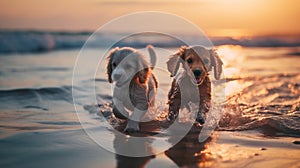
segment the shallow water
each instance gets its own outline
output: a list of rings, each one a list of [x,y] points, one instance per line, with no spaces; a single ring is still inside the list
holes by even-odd
[[[228,97],[225,107],[223,117],[220,123],[220,130],[244,130],[261,129],[266,135],[279,136],[279,135],[300,136],[300,111],[299,83],[296,82],[300,80],[300,74],[279,74],[277,75],[273,75],[258,77],[241,79],[235,80],[238,82],[245,83],[250,82],[249,86],[245,87],[238,93]]]
[[[85,58],[79,73],[75,74],[76,80],[72,81],[74,64],[79,51],[77,50],[57,51],[33,54],[26,54],[4,55],[0,56],[0,135],[1,156],[4,160],[0,162],[1,166],[16,167],[23,163],[25,167],[39,166],[51,159],[56,162],[52,166],[68,166],[81,167],[86,164],[95,167],[107,163],[107,167],[113,167],[119,164],[130,163],[132,158],[115,155],[100,148],[82,130],[82,125],[88,129],[95,129],[100,132],[105,132],[111,128],[104,124],[107,120],[100,115],[97,104],[109,104],[111,100],[111,85],[106,81],[105,64],[103,60],[95,71],[90,65],[94,63],[97,58],[103,54],[104,50],[88,49]],[[300,119],[300,94],[299,89],[300,73],[300,57],[291,55],[292,52],[299,51],[297,47],[283,48],[247,48],[236,46],[219,46],[219,52],[224,62],[224,75],[222,80],[213,82],[215,92],[220,87],[224,89],[221,93],[214,93],[214,100],[225,108],[221,111],[216,111],[215,115],[222,115],[219,126],[217,130],[237,131],[250,130],[257,130],[268,136],[286,136],[299,137]],[[163,154],[141,159],[141,165],[156,166],[154,165],[182,166],[192,163],[196,164],[202,161],[202,156],[190,157],[196,153],[201,153],[206,143],[202,144],[195,141],[198,133],[192,133],[186,139]],[[157,115],[156,121],[160,121],[165,114],[166,106],[166,95],[170,86],[171,79],[166,71],[165,59],[175,50],[157,49],[159,60],[155,72],[159,80],[158,109],[153,115]],[[154,133],[162,130],[156,127],[152,129],[150,124],[144,128],[152,130],[146,134]],[[191,152],[184,157],[178,157],[183,153],[182,149]],[[77,113],[74,109],[73,99],[76,95],[75,104]],[[71,162],[81,157],[82,161]],[[60,158],[67,155],[66,161]],[[189,146],[192,142],[196,146]],[[166,140],[167,144],[172,142]],[[94,96],[89,94],[94,92]]]

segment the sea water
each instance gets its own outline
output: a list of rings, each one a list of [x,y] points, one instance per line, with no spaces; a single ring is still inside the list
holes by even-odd
[[[51,159],[53,164],[45,167],[63,166],[82,167],[86,165],[93,167],[105,166],[112,167],[116,165],[115,155],[101,148],[91,139],[87,135],[82,128],[83,122],[87,129],[97,128],[100,132],[109,130],[106,126],[100,123],[108,122],[102,116],[85,107],[111,103],[112,87],[108,82],[105,70],[105,55],[108,49],[92,47],[85,49],[86,57],[81,65],[86,65],[74,76],[74,70],[78,56],[82,53],[80,47],[88,35],[80,34],[81,41],[69,34],[39,34],[30,35],[30,41],[25,43],[29,46],[22,46],[18,40],[14,46],[1,45],[0,68],[0,145],[1,167],[20,167],[45,166]],[[260,130],[267,135],[278,136],[292,136],[299,137],[300,127],[300,90],[300,59],[299,54],[300,48],[296,46],[270,46],[258,47],[257,45],[247,47],[238,45],[222,45],[216,46],[223,62],[224,73],[220,81],[215,81],[211,74],[214,88],[222,87],[225,95],[219,102],[224,108],[216,113],[222,117],[216,130]],[[154,72],[159,80],[159,87],[157,99],[160,111],[157,115],[164,115],[166,107],[167,95],[172,79],[167,71],[165,63],[169,55],[177,50],[175,46],[162,47],[153,45],[157,48],[158,61]],[[7,35],[28,40],[23,33],[21,38],[13,33]],[[160,164],[173,165],[164,159]],[[88,66],[98,60],[96,68]],[[94,93],[96,99],[92,99],[88,93]],[[218,93],[214,93],[214,98],[218,99]],[[10,38],[6,44],[13,44]],[[78,101],[73,101],[75,96]],[[142,50],[146,56],[147,52]]]

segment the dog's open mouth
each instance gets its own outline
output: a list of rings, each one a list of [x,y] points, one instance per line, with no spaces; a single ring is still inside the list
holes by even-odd
[[[195,77],[194,80],[195,85],[196,84],[200,84],[202,81],[203,80],[199,77]]]

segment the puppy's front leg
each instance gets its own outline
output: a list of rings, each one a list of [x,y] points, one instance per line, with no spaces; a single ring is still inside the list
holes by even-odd
[[[125,109],[123,103],[123,102],[118,99],[113,98],[113,113],[115,116],[116,117],[120,119],[128,119],[129,115],[129,114]]]
[[[210,102],[202,102],[202,103],[199,108],[199,111],[196,118],[196,121],[200,123],[200,124],[204,124],[206,119],[206,113],[209,111],[210,107]]]
[[[141,119],[147,111],[148,110],[139,110],[138,108],[134,108],[134,110],[131,116],[130,117],[127,121],[127,125],[125,129],[124,128],[124,132],[136,132],[140,130],[139,125],[139,121],[140,123]]]
[[[211,83],[208,77],[207,76],[203,84],[200,86],[199,87],[200,100],[199,107],[199,111],[197,115],[196,121],[200,123],[200,124],[204,124],[206,119],[206,113],[208,113],[210,109],[211,105]]]
[[[180,89],[176,82],[176,80],[175,79],[172,83],[172,86],[169,92],[168,96],[169,102],[168,100],[169,108],[169,109],[167,117],[167,121],[174,121],[178,116],[181,104],[181,94]]]

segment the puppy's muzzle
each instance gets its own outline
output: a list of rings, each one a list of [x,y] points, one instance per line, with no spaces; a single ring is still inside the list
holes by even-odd
[[[201,76],[202,72],[200,69],[197,69],[193,71],[194,75],[196,78]]]
[[[194,83],[198,85],[200,85],[203,81],[205,74],[204,75],[205,72],[203,70],[199,69],[195,69],[194,71],[193,69],[194,79]]]
[[[113,77],[115,81],[118,81],[122,76],[122,74],[114,74]]]

